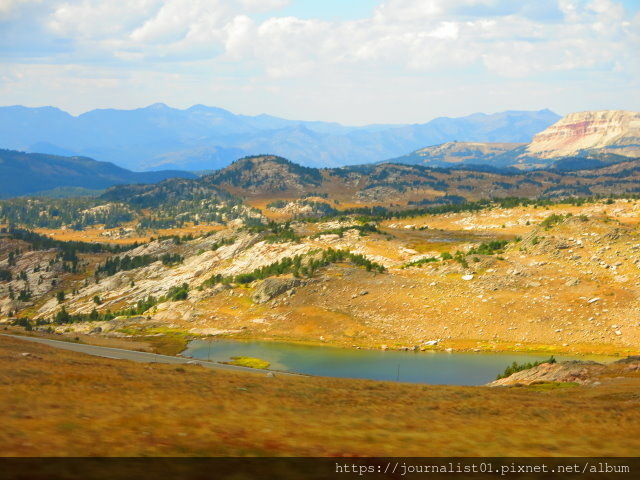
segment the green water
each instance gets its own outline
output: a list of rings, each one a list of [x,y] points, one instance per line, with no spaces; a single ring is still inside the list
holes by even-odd
[[[295,344],[254,341],[212,340],[193,340],[181,355],[193,358],[223,362],[229,361],[232,356],[247,356],[268,360],[271,364],[270,369],[321,376],[397,381],[415,383],[457,385],[482,385],[494,380],[509,365],[515,361],[519,363],[539,361],[549,359],[549,354],[491,353],[461,353],[394,351],[348,349],[332,347],[299,345]],[[585,359],[585,357],[556,356],[556,360]],[[588,357],[602,362],[610,359]]]

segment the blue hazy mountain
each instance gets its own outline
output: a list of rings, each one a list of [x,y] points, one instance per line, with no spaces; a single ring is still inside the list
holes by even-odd
[[[163,104],[155,104],[147,107],[133,110],[99,109],[75,116],[53,107],[30,108],[20,106],[0,107],[0,148],[69,156],[86,156],[134,170],[151,170],[170,169],[193,170],[220,169],[242,156],[268,153],[283,156],[303,165],[318,167],[327,167],[374,162],[403,155],[422,147],[452,141],[512,142],[529,142],[533,136],[561,118],[550,110],[532,111],[510,111],[493,114],[478,114],[457,118],[440,117],[424,124],[404,125],[375,125],[351,127],[329,122],[294,121],[266,115],[251,116],[234,114],[224,109],[199,105],[183,110],[171,108]]]
[[[111,186],[122,184],[156,183],[169,178],[179,177],[184,178],[196,178],[194,174],[182,171],[133,172],[107,162],[99,162],[89,158],[81,157],[67,157],[45,154],[27,153],[10,150],[0,150],[0,198],[7,198],[70,187],[94,190],[104,189]]]

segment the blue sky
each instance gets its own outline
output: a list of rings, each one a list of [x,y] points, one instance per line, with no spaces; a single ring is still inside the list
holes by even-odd
[[[56,106],[75,114],[95,108],[136,108],[159,102],[183,109],[195,104],[219,106],[240,114],[268,114],[295,119],[335,121],[346,124],[391,123],[422,123],[439,116],[459,116],[477,112],[551,109],[561,114],[582,110],[611,109],[640,110],[640,0],[323,0],[0,0],[0,105]]]
[[[366,18],[370,16],[376,6],[382,3],[378,0],[326,0],[322,1],[316,0],[298,0],[291,3],[274,12],[279,16],[292,16],[304,19],[344,20],[353,20]],[[259,18],[269,18],[270,14],[261,14]]]

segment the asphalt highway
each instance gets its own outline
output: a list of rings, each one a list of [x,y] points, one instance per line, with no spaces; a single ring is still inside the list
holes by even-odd
[[[211,369],[242,371],[256,373],[265,373],[265,371],[246,367],[224,364],[216,362],[207,361],[136,351],[109,347],[99,346],[41,338],[17,335],[0,334],[0,335],[26,341],[44,344],[54,347],[106,358],[122,360],[127,360],[145,363],[189,364],[197,364]],[[292,375],[287,373],[278,372],[278,374]]]

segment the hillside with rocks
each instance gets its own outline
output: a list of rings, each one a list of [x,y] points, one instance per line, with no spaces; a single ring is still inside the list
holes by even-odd
[[[513,163],[514,158],[520,153],[527,144],[523,143],[499,143],[477,142],[449,142],[442,144],[426,147],[400,157],[388,160],[385,162],[428,166],[433,167],[458,167],[466,165],[490,165],[496,167],[506,167]]]
[[[621,378],[640,372],[640,356],[631,356],[608,364],[604,364],[592,361],[567,361],[556,363],[546,362],[528,369],[517,372],[507,377],[496,380],[487,385],[494,387],[515,386],[543,384],[551,382],[558,383],[571,383],[576,384],[598,386],[605,382],[611,382],[613,377]]]
[[[411,218],[358,220],[347,217],[318,223],[294,222],[289,226],[235,227],[178,242],[175,238],[156,240],[119,253],[77,253],[76,269],[54,249],[31,250],[28,244],[5,233],[0,240],[0,270],[8,272],[0,285],[0,318],[10,322],[17,318],[29,318],[33,328],[61,332],[81,332],[124,337],[176,330],[191,335],[234,335],[243,337],[331,343],[348,346],[415,349],[558,351],[578,353],[635,353],[640,343],[640,325],[636,313],[640,305],[640,245],[639,241],[640,203],[637,199],[542,207],[525,206],[425,215]],[[326,252],[343,251],[357,256],[324,261]],[[116,257],[130,265],[107,271],[105,262]],[[62,309],[73,317],[60,317]],[[115,316],[103,318],[109,311]]]

